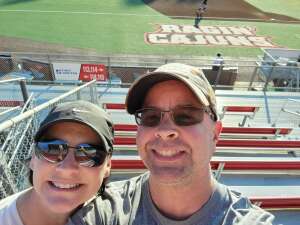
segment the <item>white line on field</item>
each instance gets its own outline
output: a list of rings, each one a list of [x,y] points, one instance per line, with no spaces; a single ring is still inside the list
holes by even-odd
[[[31,13],[55,13],[72,14],[80,14],[97,15],[106,15],[123,16],[141,16],[145,17],[146,16],[151,17],[155,16],[156,17],[163,17],[163,15],[138,14],[115,13],[109,12],[98,12],[80,11],[56,11],[38,10],[0,10],[0,12],[14,12]],[[188,18],[190,17],[182,16],[180,17],[184,17]]]

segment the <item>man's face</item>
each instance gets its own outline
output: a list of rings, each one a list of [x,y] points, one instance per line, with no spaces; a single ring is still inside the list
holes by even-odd
[[[99,189],[105,177],[109,176],[110,168],[110,158],[107,158],[101,166],[97,167],[86,167],[79,165],[75,158],[74,149],[70,148],[66,156],[63,161],[56,163],[51,163],[41,158],[33,157],[30,163],[30,167],[33,171],[33,183],[34,191],[38,206],[44,206],[50,211],[63,214],[68,213],[95,195]],[[72,122],[60,122],[49,127],[43,136],[43,140],[55,140],[57,139],[65,141],[71,146],[76,146],[79,144],[87,144],[98,145],[102,143],[97,134],[88,126]]]
[[[137,136],[137,146],[142,159],[150,171],[151,179],[155,179],[159,182],[169,184],[175,184],[188,181],[195,178],[198,179],[211,172],[209,162],[215,150],[215,145],[221,129],[221,123],[212,121],[207,113],[205,113],[203,122],[188,126],[177,126],[171,118],[170,113],[166,113],[158,126],[152,127],[139,126]],[[170,110],[180,106],[186,106],[201,107],[202,105],[190,90],[181,81],[171,80],[159,83],[150,89],[146,96],[143,107],[154,107],[163,110]]]

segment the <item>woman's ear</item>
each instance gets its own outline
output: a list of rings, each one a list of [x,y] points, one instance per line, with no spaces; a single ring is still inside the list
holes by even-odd
[[[105,163],[105,172],[104,176],[105,178],[110,176],[111,164],[111,156],[108,156]]]
[[[34,166],[36,158],[35,154],[32,154],[29,164],[29,168],[32,170],[34,170]]]

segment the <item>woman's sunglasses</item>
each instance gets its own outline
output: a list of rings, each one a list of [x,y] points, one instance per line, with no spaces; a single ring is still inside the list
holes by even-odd
[[[89,167],[96,167],[102,165],[106,158],[109,153],[106,150],[104,146],[100,145],[84,144],[80,144],[76,146],[71,146],[66,142],[62,140],[51,140],[47,141],[39,141],[35,143],[35,154],[38,158],[42,158],[49,162],[53,163],[57,163],[63,161],[67,155],[70,148],[75,150],[74,152],[76,161],[82,166]]]
[[[176,125],[181,126],[188,126],[203,122],[204,114],[204,113],[208,113],[211,116],[213,116],[209,108],[198,108],[190,106],[180,106],[170,110],[163,110],[156,108],[144,108],[136,111],[135,114],[135,119],[138,125],[149,127],[153,127],[158,126],[162,119],[165,113],[170,113],[173,121]]]

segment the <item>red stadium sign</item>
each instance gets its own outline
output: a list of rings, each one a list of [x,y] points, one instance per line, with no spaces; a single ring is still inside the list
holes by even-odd
[[[95,79],[98,81],[107,81],[108,77],[108,72],[106,66],[102,64],[81,64],[79,79],[83,81],[90,81],[94,79]]]

